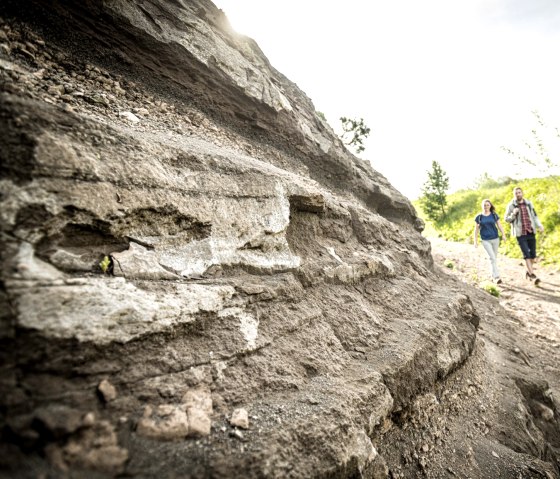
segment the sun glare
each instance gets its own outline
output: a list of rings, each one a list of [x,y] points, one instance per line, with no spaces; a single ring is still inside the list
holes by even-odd
[[[231,26],[237,33],[248,36],[254,39],[258,39],[261,35],[259,27],[259,14],[248,14],[248,10],[244,12],[240,10],[228,9],[227,6],[222,8],[228,19]]]
[[[341,116],[362,117],[372,130],[361,157],[367,159],[399,189],[412,198],[418,194],[419,181],[435,158],[451,176],[452,188],[465,187],[484,171],[499,176],[510,169],[511,158],[502,151],[501,146],[517,149],[530,133],[533,122],[532,110],[538,111],[551,126],[560,126],[560,76],[554,62],[560,31],[544,28],[544,17],[559,18],[560,14],[546,2],[535,8],[532,16],[520,15],[510,2],[503,0],[474,0],[462,3],[435,0],[419,3],[414,0],[398,2],[349,0],[344,4],[314,0],[284,0],[280,2],[256,0],[214,0],[228,17],[234,30],[255,40],[274,67],[294,82],[306,93],[335,129]],[[405,163],[410,175],[401,175]]]

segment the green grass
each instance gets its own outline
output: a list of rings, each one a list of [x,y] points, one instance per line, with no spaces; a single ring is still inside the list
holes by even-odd
[[[480,287],[487,292],[493,296],[498,297],[500,296],[500,291],[498,287],[492,283],[487,281],[481,284]]]
[[[444,264],[444,266],[450,269],[455,269],[455,265],[453,261],[448,259],[446,259],[443,264]]]
[[[510,236],[510,225],[504,221],[505,210],[509,201],[514,197],[512,191],[514,186],[519,186],[523,189],[525,197],[532,201],[545,230],[545,235],[537,233],[537,246],[538,254],[546,264],[560,264],[560,176],[550,176],[545,178],[535,178],[517,181],[511,180],[500,183],[494,181],[476,190],[464,190],[448,195],[447,200],[447,215],[443,220],[436,223],[429,221],[424,214],[418,200],[413,203],[418,213],[426,223],[425,236],[438,236],[447,240],[472,243],[475,216],[481,211],[481,201],[487,197],[493,203],[508,236],[507,241],[501,247],[501,251],[510,257],[522,258],[516,239]]]

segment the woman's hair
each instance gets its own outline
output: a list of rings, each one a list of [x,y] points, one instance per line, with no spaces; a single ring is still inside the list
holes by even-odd
[[[484,213],[484,206],[485,202],[489,202],[490,204],[490,211],[491,213],[495,213],[495,208],[491,201],[488,199],[483,199],[481,203],[482,210]]]

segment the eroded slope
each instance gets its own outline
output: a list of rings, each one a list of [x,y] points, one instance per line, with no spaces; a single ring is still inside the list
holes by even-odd
[[[271,67],[253,42],[232,32],[222,14],[208,2],[54,2],[46,9],[36,2],[3,4],[0,122],[2,250],[2,435],[4,467],[31,478],[38,472],[109,475],[207,477],[250,477],[387,476],[386,460],[378,453],[388,424],[465,361],[473,351],[479,318],[467,294],[435,273],[428,242],[416,231],[421,225],[408,201],[365,163],[347,153],[301,91]]]

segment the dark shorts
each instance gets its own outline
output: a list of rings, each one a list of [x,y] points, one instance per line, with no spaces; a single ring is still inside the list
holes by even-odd
[[[524,235],[517,237],[518,244],[523,254],[524,259],[536,259],[536,239],[534,233],[529,233],[531,234]]]

